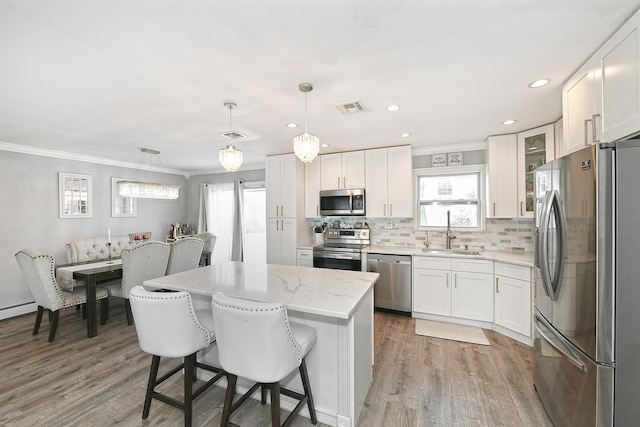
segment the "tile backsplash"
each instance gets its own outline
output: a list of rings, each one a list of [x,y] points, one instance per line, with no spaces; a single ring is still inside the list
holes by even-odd
[[[466,231],[454,230],[453,234],[457,238],[450,243],[452,248],[467,248],[473,250],[504,250],[530,252],[534,250],[534,220],[527,218],[517,219],[487,219],[485,230],[479,231]],[[413,219],[395,219],[391,220],[379,218],[332,217],[326,222],[331,223],[337,220],[350,224],[357,222],[367,222],[371,231],[371,245],[414,247],[423,247],[427,239],[431,248],[446,248],[445,230],[435,231],[415,230]],[[307,220],[309,227],[321,223],[316,220]]]

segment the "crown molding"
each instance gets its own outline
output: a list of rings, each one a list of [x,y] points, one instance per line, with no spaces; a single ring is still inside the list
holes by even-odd
[[[416,156],[455,152],[460,151],[467,151],[484,150],[487,144],[483,141],[478,142],[471,142],[461,143],[442,145],[433,145],[417,147],[414,146],[412,150],[412,156]]]
[[[48,157],[76,161],[99,164],[111,166],[122,167],[134,169],[138,169],[139,164],[130,162],[118,161],[99,157],[83,155],[61,151],[8,143],[0,142],[0,150],[32,155]],[[188,179],[194,173],[176,169],[162,168],[156,166],[152,166],[144,170],[150,170],[154,172],[165,173],[177,175],[181,175]]]

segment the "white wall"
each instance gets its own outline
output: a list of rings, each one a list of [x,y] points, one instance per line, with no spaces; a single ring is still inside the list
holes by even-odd
[[[132,177],[135,173],[134,169],[6,151],[0,151],[0,272],[0,319],[11,316],[20,306],[34,302],[13,255],[20,249],[29,247],[53,255],[57,263],[67,263],[65,248],[66,243],[75,239],[102,235],[106,236],[108,227],[114,235],[143,231],[151,231],[153,240],[164,240],[170,223],[183,222],[187,216],[187,207],[190,202],[186,179],[180,175],[151,173],[153,180],[181,185],[181,197],[177,200],[138,200],[138,214],[136,218],[111,218],[111,177]],[[58,219],[58,172],[89,174],[93,176],[93,218],[81,219]]]

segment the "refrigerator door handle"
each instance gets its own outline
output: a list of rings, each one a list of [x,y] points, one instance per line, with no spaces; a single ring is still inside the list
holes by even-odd
[[[537,233],[537,241],[535,257],[535,262],[541,273],[541,279],[546,295],[551,298],[552,294],[551,285],[551,279],[547,259],[547,243],[548,239],[547,235],[548,231],[549,219],[551,212],[551,205],[550,200],[551,196],[551,192],[546,192],[541,211],[541,215],[540,226]]]
[[[563,355],[575,366],[584,372],[587,372],[587,365],[579,359],[580,358],[570,346],[567,340],[562,336],[555,334],[553,335],[563,344],[562,348],[556,343],[544,332],[542,330],[539,324],[541,324],[551,332],[551,325],[544,319],[537,314],[534,317],[535,322],[534,323],[536,331],[540,334],[545,341]]]
[[[539,253],[537,256],[541,273],[541,278],[547,295],[553,301],[557,300],[561,289],[565,259],[566,245],[566,219],[560,203],[558,191],[554,190],[547,192],[542,210],[539,234],[540,242],[538,246]],[[559,237],[555,253],[556,257],[555,262],[556,268],[552,275],[549,269],[548,258],[548,239],[550,219],[553,212],[556,212],[556,227],[558,231]]]

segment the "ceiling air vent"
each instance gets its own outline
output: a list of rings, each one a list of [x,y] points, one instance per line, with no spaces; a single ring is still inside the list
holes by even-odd
[[[247,137],[243,134],[236,131],[231,130],[226,132],[220,133],[221,137],[222,136],[229,139],[234,140]]]
[[[344,114],[350,114],[360,112],[365,110],[364,106],[358,101],[350,101],[352,102],[348,102],[340,104],[335,105],[338,110]]]

